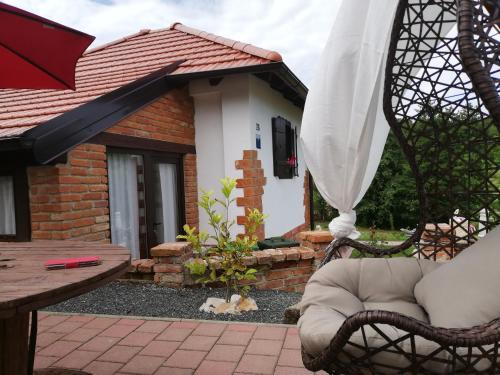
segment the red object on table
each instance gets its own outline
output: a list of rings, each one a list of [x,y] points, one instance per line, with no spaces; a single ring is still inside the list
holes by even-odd
[[[0,88],[55,89],[75,89],[75,68],[77,61],[92,42],[94,37],[15,7],[0,2]]]
[[[97,265],[101,263],[99,256],[88,256],[86,257],[69,258],[57,259],[52,259],[45,262],[44,265],[48,270],[77,268],[84,267],[93,266]]]

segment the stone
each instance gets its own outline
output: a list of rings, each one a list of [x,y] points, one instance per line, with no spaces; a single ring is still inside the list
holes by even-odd
[[[138,272],[143,273],[151,273],[153,272],[154,260],[150,259],[141,259],[140,262],[137,267]]]
[[[286,257],[286,255],[281,250],[277,249],[266,249],[268,250],[263,250],[263,251],[271,256],[273,262],[281,262],[285,261]]]
[[[283,252],[286,256],[286,260],[300,260],[300,253],[298,249],[296,248],[286,248],[282,250]]]
[[[311,249],[304,247],[299,247],[298,250],[300,254],[300,258],[305,260],[306,259],[311,259],[315,257],[315,251],[312,249]]]
[[[190,244],[186,242],[172,242],[170,243],[164,243],[156,246],[152,248],[150,252],[151,256],[155,257],[174,256],[181,256],[187,252],[191,250]]]
[[[209,297],[203,305],[199,309],[200,311],[209,312],[216,314],[226,314],[239,315],[243,312],[247,311],[258,310],[255,300],[249,297],[243,298],[239,295],[235,294],[232,295],[229,304],[224,300],[226,299]]]

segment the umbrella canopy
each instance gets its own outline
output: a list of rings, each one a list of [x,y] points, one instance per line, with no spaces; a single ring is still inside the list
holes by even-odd
[[[75,89],[75,67],[78,59],[95,38],[91,36],[12,6],[0,2],[0,88],[60,89]]]

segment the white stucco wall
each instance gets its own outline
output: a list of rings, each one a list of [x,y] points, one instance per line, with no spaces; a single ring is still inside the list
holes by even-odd
[[[190,82],[190,94],[194,100],[195,114],[194,118],[195,126],[195,142],[197,153],[197,163],[198,189],[213,190],[219,195],[219,179],[227,176],[235,178],[242,178],[242,172],[235,169],[235,160],[242,159],[242,150],[251,148],[249,120],[249,81],[247,75],[238,75],[224,78],[218,85],[213,86],[205,79]],[[207,215],[200,208],[200,229],[208,232]],[[234,204],[229,213],[232,219],[244,214],[243,208]],[[232,229],[232,234],[241,233],[241,229],[235,224]],[[235,189],[234,197],[243,196],[241,189]]]
[[[264,186],[263,206],[264,212],[268,214],[265,227],[266,237],[278,236],[304,223],[304,207],[303,202],[304,192],[303,187],[305,168],[301,147],[299,143],[297,153],[299,172],[299,176],[291,179],[279,179],[273,175],[272,126],[272,118],[279,116],[289,120],[299,135],[302,115],[302,110],[283,97],[281,93],[271,88],[268,83],[254,76],[250,76],[250,114],[252,137],[254,143],[253,148],[255,148],[256,128],[256,123],[260,124],[261,147],[258,151],[268,183]]]
[[[195,114],[195,138],[197,153],[198,187],[208,189],[218,188],[220,178],[226,176],[242,178],[242,171],[235,169],[235,161],[242,158],[244,150],[256,149],[256,123],[260,124],[261,148],[258,152],[258,157],[261,161],[267,181],[263,197],[263,211],[270,216],[266,219],[265,232],[266,237],[281,235],[304,222],[303,185],[305,169],[300,145],[298,150],[299,176],[288,180],[281,180],[273,176],[272,133],[272,117],[281,116],[289,120],[299,131],[302,111],[287,100],[278,92],[270,88],[268,84],[252,75],[243,74],[225,77],[218,85],[212,85],[205,79],[190,82],[190,95],[194,98]],[[200,230],[208,230],[206,215],[200,209]],[[230,213],[233,218],[244,213],[243,208],[235,206]],[[235,225],[232,234],[242,233],[242,228]],[[235,196],[242,196],[242,190],[237,188]]]

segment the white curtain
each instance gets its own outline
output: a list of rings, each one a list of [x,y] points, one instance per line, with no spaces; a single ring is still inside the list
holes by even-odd
[[[111,233],[112,243],[127,247],[131,252],[132,259],[140,259],[139,236],[138,192],[137,177],[137,160],[135,156],[119,153],[108,153],[109,190],[111,229]]]
[[[172,164],[160,163],[158,165],[159,171],[162,207],[163,225],[162,227],[163,231],[163,242],[175,242],[178,230],[177,225],[177,205],[176,188],[177,190],[176,181],[176,166]]]
[[[15,221],[14,189],[13,178],[12,176],[0,176],[0,235],[15,235],[16,232]]]
[[[344,0],[340,7],[307,98],[302,121],[301,139],[306,163],[321,194],[328,203],[339,210],[339,216],[330,222],[329,229],[336,238],[348,237],[356,239],[359,235],[355,228],[356,213],[353,209],[366,192],[372,181],[381,158],[389,129],[382,110],[383,87],[385,63],[397,0],[366,0],[362,1]]]

